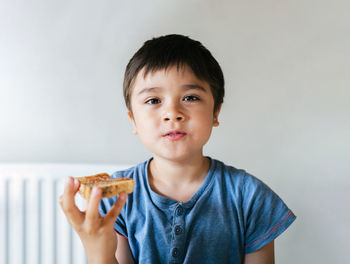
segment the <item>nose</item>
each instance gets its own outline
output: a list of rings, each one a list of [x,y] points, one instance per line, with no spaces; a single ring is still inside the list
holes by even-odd
[[[185,114],[184,116],[182,109],[181,111],[181,107],[175,104],[170,104],[165,110],[163,114],[163,121],[171,121],[175,122],[184,121],[185,119]]]

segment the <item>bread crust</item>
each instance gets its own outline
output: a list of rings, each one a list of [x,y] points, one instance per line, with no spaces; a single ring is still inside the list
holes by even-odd
[[[125,193],[129,194],[129,193],[133,192],[134,185],[135,183],[133,179],[129,178],[111,178],[109,174],[105,173],[99,173],[101,174],[90,175],[92,176],[79,177],[75,178],[80,181],[80,185],[79,192],[84,199],[89,200],[92,192],[93,187],[96,186],[102,189],[102,196],[103,198],[107,197],[111,197],[119,195],[121,193]]]

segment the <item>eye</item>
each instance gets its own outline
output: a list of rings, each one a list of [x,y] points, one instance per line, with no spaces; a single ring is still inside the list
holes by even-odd
[[[192,95],[188,95],[190,96],[185,96],[183,100],[186,101],[199,101],[200,100],[199,97]]]
[[[156,98],[151,98],[145,101],[147,102],[144,103],[149,104],[156,104],[160,103],[160,100]]]

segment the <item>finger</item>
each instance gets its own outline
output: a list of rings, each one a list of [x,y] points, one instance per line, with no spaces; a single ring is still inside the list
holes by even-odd
[[[119,196],[119,197],[106,215],[104,219],[104,221],[108,224],[114,224],[114,223],[116,219],[119,215],[126,202],[127,198],[127,194],[125,193],[121,193]]]
[[[67,194],[70,198],[74,199],[75,194],[78,192],[80,185],[80,184],[79,180],[72,178],[74,177],[69,176],[66,180],[64,188],[64,194]]]
[[[74,178],[74,182],[73,180],[74,185],[74,189],[73,190],[75,195],[78,191],[80,186],[80,181],[79,180]]]
[[[98,187],[93,187],[93,189],[89,200],[87,205],[86,216],[86,220],[91,223],[95,222],[95,221],[100,219],[99,208],[99,204],[102,198],[102,189]]]
[[[62,194],[59,199],[59,203],[62,209],[67,217],[68,220],[72,225],[81,223],[83,220],[83,214],[78,208],[75,203],[74,197],[79,188],[79,182],[78,180],[74,181],[72,177],[68,177],[65,183],[63,196]]]

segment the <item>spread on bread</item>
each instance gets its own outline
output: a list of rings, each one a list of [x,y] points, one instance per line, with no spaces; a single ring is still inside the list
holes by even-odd
[[[94,186],[100,187],[102,190],[102,197],[111,197],[119,195],[121,193],[127,193],[127,194],[132,192],[135,184],[134,180],[130,178],[111,178],[109,174],[105,173],[98,174],[84,177],[79,177],[75,178],[80,181],[80,185],[79,192],[82,197],[87,200],[90,198],[91,193]]]

